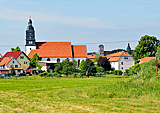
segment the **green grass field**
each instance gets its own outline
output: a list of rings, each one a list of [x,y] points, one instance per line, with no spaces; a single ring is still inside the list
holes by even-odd
[[[119,82],[127,81],[131,78],[127,78],[118,76],[107,75],[106,77],[102,77],[96,78],[97,77],[89,78],[46,78],[36,77],[21,79],[0,79],[0,112],[160,112],[160,101],[157,97],[151,96],[152,92],[147,95],[142,95],[137,98],[121,98],[114,95],[109,95],[112,91],[113,86]],[[106,86],[107,86],[109,91],[107,91]],[[119,93],[122,89],[119,89]]]

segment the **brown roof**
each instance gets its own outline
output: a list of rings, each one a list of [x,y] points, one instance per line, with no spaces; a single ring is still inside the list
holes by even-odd
[[[72,57],[71,46],[71,42],[43,42],[45,43],[40,43],[37,48],[37,50],[31,50],[31,51],[28,56],[30,58],[35,54],[33,53],[38,53],[36,54],[40,57]]]
[[[0,62],[0,66],[5,65],[6,65],[14,58],[12,57],[4,57],[2,61]]]
[[[73,53],[74,57],[87,57],[86,45],[73,45]]]
[[[154,58],[157,58],[155,57],[145,57],[138,60],[141,64],[142,63],[149,61]]]

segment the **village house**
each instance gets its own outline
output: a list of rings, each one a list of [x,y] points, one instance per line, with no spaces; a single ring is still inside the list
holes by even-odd
[[[6,57],[14,57],[19,63],[21,68],[23,68],[25,66],[29,66],[29,59],[27,55],[22,51],[18,51],[20,52],[9,52],[5,53],[5,54],[0,60],[1,61]]]
[[[0,63],[0,74],[5,73],[10,73],[11,67],[13,66],[15,70],[15,73],[18,74],[23,73],[23,68],[20,68],[20,63],[13,57],[7,56],[9,57],[4,57],[2,61]]]
[[[110,64],[111,64],[111,68],[114,70],[121,70],[123,72],[127,69],[128,69],[132,66],[134,66],[134,60],[132,56],[133,55],[131,55],[126,52],[122,51],[123,52],[120,52],[108,55],[105,57],[109,58]]]

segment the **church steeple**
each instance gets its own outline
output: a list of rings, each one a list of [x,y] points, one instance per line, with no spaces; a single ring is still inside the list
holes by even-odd
[[[31,17],[28,22],[28,24],[26,32],[26,46],[35,46],[36,45],[35,42],[36,41],[35,38],[35,33],[33,25],[32,27],[32,22]]]
[[[28,23],[28,25],[26,31],[26,39],[25,52],[27,55],[29,54],[31,50],[36,49],[36,45],[35,41],[36,43],[35,35],[35,31],[33,26],[32,25],[32,21],[30,16]]]
[[[132,54],[131,48],[129,42],[128,45],[126,49],[127,53]]]

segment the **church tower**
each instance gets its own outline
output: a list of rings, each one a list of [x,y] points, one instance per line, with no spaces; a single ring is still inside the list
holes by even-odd
[[[33,25],[32,27],[32,22],[31,17],[28,22],[28,24],[26,32],[26,41],[25,50],[25,54],[28,55],[29,54],[31,50],[35,50],[36,48],[36,46],[35,41],[36,43],[35,37],[35,33]]]
[[[132,53],[131,48],[129,42],[128,45],[126,49],[127,53],[131,55]]]

